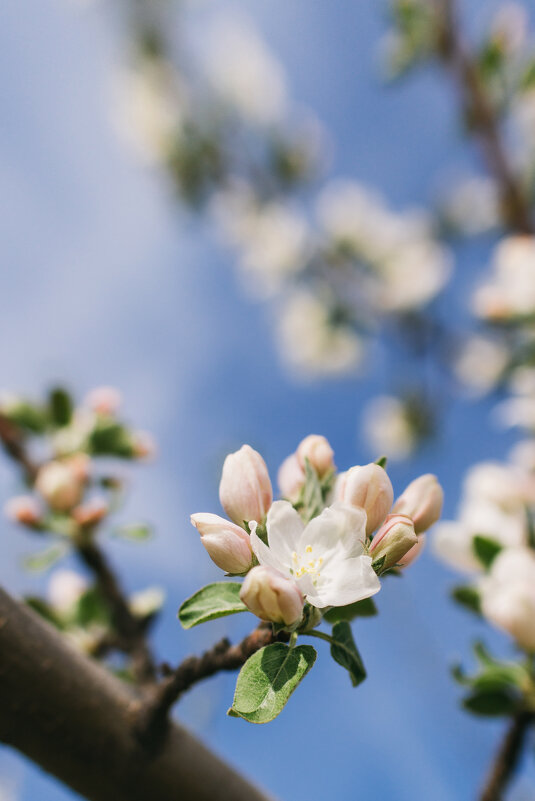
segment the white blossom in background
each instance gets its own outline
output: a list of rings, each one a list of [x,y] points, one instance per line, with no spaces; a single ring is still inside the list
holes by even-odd
[[[453,371],[457,379],[466,389],[472,397],[481,397],[494,389],[501,378],[508,364],[510,356],[509,349],[503,341],[482,335],[475,334],[469,336],[464,340],[460,349],[453,360]]]
[[[251,24],[243,18],[221,18],[211,21],[211,26],[203,33],[203,64],[205,75],[215,93],[224,101],[253,123],[261,125],[270,125],[278,123],[285,115],[288,101],[286,83],[284,72],[278,60],[274,57]]]
[[[499,243],[494,252],[491,268],[490,279],[484,281],[476,290],[473,297],[473,309],[476,315],[482,318],[492,320],[501,320],[535,314],[535,282],[533,278],[535,267],[535,237],[524,235],[507,236]]]
[[[380,296],[380,305],[382,310],[388,312],[402,312],[420,308],[428,304],[444,287],[451,276],[453,267],[451,257],[446,249],[431,239],[421,239],[397,248],[380,266],[382,285]]]
[[[282,358],[300,377],[309,378],[328,377],[344,375],[357,369],[363,357],[364,347],[362,339],[351,326],[342,324],[334,326],[329,318],[328,308],[316,294],[306,288],[295,291],[286,298],[279,309],[277,331],[279,348]]]
[[[154,165],[165,161],[174,142],[180,134],[185,117],[188,103],[186,87],[172,65],[147,58],[139,58],[132,68],[123,71],[116,79],[114,89],[113,118],[118,132],[148,165]]]
[[[378,455],[387,454],[389,459],[400,460],[407,458],[413,451],[417,442],[417,436],[408,416],[406,407],[403,401],[396,397],[387,395],[379,395],[371,400],[365,408],[363,412],[361,425],[362,433],[368,444],[369,450]]]
[[[535,651],[535,553],[530,548],[508,548],[500,553],[494,561],[489,574],[480,582],[481,604],[482,612],[489,621],[512,636],[521,647],[531,652]]]
[[[88,588],[88,583],[86,579],[78,573],[74,571],[66,569],[55,570],[49,581],[47,593],[48,599],[53,609],[61,613],[65,613],[71,610]]]
[[[474,175],[457,181],[442,200],[441,205],[441,213],[447,225],[455,231],[470,236],[484,233],[500,225],[501,217],[499,197],[499,192],[496,184],[490,177]]]
[[[494,412],[494,418],[502,427],[518,427],[531,431],[535,431],[535,368],[524,366],[516,369],[509,378],[508,387],[510,391],[510,397],[498,404]]]

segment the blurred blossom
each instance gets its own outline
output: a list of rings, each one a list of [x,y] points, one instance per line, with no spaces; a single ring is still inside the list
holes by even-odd
[[[40,504],[32,495],[26,496],[17,496],[8,500],[4,506],[4,513],[8,519],[23,525],[32,526],[39,524],[43,514]]]
[[[54,460],[47,463],[39,468],[34,487],[54,511],[68,511],[80,502],[83,492],[83,480],[75,472],[68,463]]]
[[[476,315],[489,320],[501,320],[535,314],[535,283],[533,276],[535,265],[535,237],[524,235],[507,236],[499,243],[494,252],[490,279],[483,282],[473,295],[473,308]]]
[[[64,569],[54,571],[49,581],[47,593],[48,600],[53,608],[60,613],[66,613],[78,602],[81,597],[88,589],[88,584],[87,580],[75,571]]]
[[[526,8],[520,2],[505,2],[498,9],[493,20],[491,30],[492,37],[498,42],[503,52],[508,53],[513,53],[522,49],[527,42],[527,38],[529,27],[529,20]]]
[[[514,464],[519,466],[525,470],[530,472],[535,473],[535,439],[525,439],[515,444],[509,454],[509,460]]]
[[[71,422],[66,426],[61,428],[52,435],[52,444],[54,452],[59,456],[64,456],[85,449],[87,446],[89,436],[96,424],[97,419],[94,411],[83,407],[78,407],[74,413]]]
[[[388,455],[388,459],[399,460],[407,458],[413,451],[417,443],[417,435],[408,415],[406,406],[403,401],[396,397],[384,395],[375,397],[364,409],[361,427],[370,449],[375,453]]]
[[[530,548],[508,548],[501,552],[493,562],[489,575],[480,582],[481,604],[482,612],[494,625],[510,634],[522,648],[535,652],[535,555]]]
[[[213,21],[203,38],[205,50],[203,62],[206,76],[216,93],[227,103],[232,106],[251,122],[261,125],[271,125],[279,122],[286,112],[287,102],[287,92],[284,72],[280,64],[272,54],[248,20],[221,18]]]
[[[511,103],[511,120],[513,131],[513,146],[510,151],[517,168],[521,169],[532,168],[535,155],[535,89],[531,88],[529,90],[516,94]]]
[[[441,202],[441,213],[447,225],[456,231],[469,236],[480,234],[497,227],[500,223],[501,218],[499,192],[496,184],[491,178],[484,176],[472,176],[458,181]]]
[[[383,285],[379,300],[384,311],[407,311],[425,306],[439,293],[449,280],[452,272],[452,261],[447,250],[432,240],[423,239],[409,243],[398,249],[384,261],[381,272]]]
[[[497,405],[494,411],[494,419],[501,425],[505,427],[519,427],[535,432],[535,368],[525,366],[517,368],[510,376],[509,385],[511,396]]]
[[[84,401],[85,405],[98,414],[105,416],[112,416],[118,412],[122,404],[122,397],[120,392],[114,387],[106,386],[96,388],[89,392]]]
[[[481,335],[471,335],[463,343],[453,362],[453,370],[459,382],[465,386],[474,397],[481,397],[493,389],[501,379],[509,362],[510,354],[508,347],[501,341]]]
[[[160,610],[165,600],[165,592],[159,587],[149,587],[132,594],[129,598],[129,607],[133,614],[138,617],[143,618],[149,617]]]
[[[278,339],[281,356],[292,369],[302,376],[308,378],[320,378],[343,375],[355,371],[359,365],[363,356],[363,343],[361,337],[348,325],[339,323],[335,325],[331,322],[328,308],[316,294],[309,290],[302,289],[295,291],[286,298],[279,311],[278,328]]]

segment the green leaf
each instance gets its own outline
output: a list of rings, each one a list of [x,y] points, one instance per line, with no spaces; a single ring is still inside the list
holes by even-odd
[[[452,598],[466,609],[476,614],[481,615],[481,600],[479,592],[475,587],[468,585],[454,587],[451,593]]]
[[[347,621],[340,621],[333,626],[332,633],[332,637],[334,641],[331,645],[331,654],[335,661],[348,670],[353,686],[358,686],[366,677],[366,672],[360,655],[354,641],[350,625]]]
[[[484,568],[489,568],[496,557],[500,553],[503,548],[501,544],[492,539],[477,534],[472,541],[472,546],[474,553]]]
[[[24,557],[23,561],[23,565],[27,570],[38,572],[43,571],[49,568],[65,554],[66,550],[63,546],[57,545],[46,549],[46,550]]]
[[[97,588],[89,588],[79,599],[76,605],[73,616],[73,622],[80,626],[84,627],[92,623],[97,623],[109,626],[110,620],[109,608]]]
[[[306,523],[320,514],[324,507],[323,495],[322,490],[321,483],[316,472],[310,463],[305,457],[305,484],[303,490],[303,499],[302,501],[304,509]]]
[[[108,455],[126,458],[133,458],[134,452],[131,435],[127,429],[122,425],[114,421],[103,420],[99,420],[97,426],[91,433],[89,439],[89,451],[95,455]]]
[[[334,607],[328,610],[323,616],[326,621],[330,623],[336,623],[340,621],[351,621],[357,617],[368,617],[378,615],[378,610],[372,598],[367,598],[343,607]]]
[[[237,582],[217,582],[205,586],[183,602],[178,613],[178,617],[183,627],[187,629],[205,622],[224,616],[246,611],[249,611],[239,598],[239,593],[242,585]]]
[[[291,649],[283,643],[274,643],[261,649],[251,656],[243,666],[238,676],[233,704],[228,714],[235,717],[240,717],[252,723],[266,723],[274,719],[281,712],[292,693],[314,664],[317,655],[313,646],[303,645]]]
[[[26,604],[44,619],[59,629],[63,629],[63,625],[50,605],[46,601],[39,597],[35,596],[28,596],[24,599]]]
[[[21,399],[4,411],[5,416],[16,425],[33,433],[39,434],[44,432],[48,423],[48,416],[45,409]]]
[[[73,411],[73,403],[71,397],[67,391],[60,387],[56,387],[49,392],[49,404],[50,416],[53,423],[58,426],[67,426],[71,419]]]
[[[518,709],[518,699],[508,692],[504,690],[476,690],[463,700],[463,707],[469,711],[482,716],[509,716],[515,713]]]
[[[148,524],[137,523],[139,524],[132,524],[124,525],[114,529],[112,533],[115,536],[129,541],[138,542],[142,542],[150,539],[153,535],[153,530]]]

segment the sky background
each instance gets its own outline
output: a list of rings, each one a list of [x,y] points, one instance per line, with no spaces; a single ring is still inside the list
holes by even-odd
[[[172,662],[208,646],[225,633],[236,639],[251,627],[252,617],[215,622],[186,633],[177,625],[176,609],[198,586],[221,576],[203,551],[187,519],[192,511],[219,511],[217,488],[223,456],[247,441],[262,452],[274,477],[279,464],[309,432],[324,433],[332,443],[340,469],[374,458],[358,438],[358,414],[368,399],[389,385],[380,358],[371,361],[369,377],[308,384],[296,383],[280,363],[274,344],[269,309],[244,297],[232,273],[232,255],[222,249],[207,226],[178,211],[165,177],[144,167],[117,135],[113,121],[113,82],[127,49],[119,14],[104,2],[87,4],[57,0],[4,1],[0,7],[0,105],[0,231],[4,261],[0,274],[0,387],[38,395],[54,381],[66,381],[80,397],[94,385],[114,384],[125,394],[127,417],[139,427],[152,430],[160,444],[157,462],[131,470],[132,492],[125,516],[154,522],[158,537],[147,547],[110,542],[109,550],[129,590],[156,583],[165,587],[169,602],[155,633],[159,655]],[[227,717],[235,676],[220,676],[194,690],[180,705],[177,715],[215,750],[282,799],[395,801],[473,799],[503,726],[471,718],[458,709],[459,690],[449,678],[449,668],[458,658],[470,663],[469,642],[477,635],[505,652],[505,640],[451,606],[447,591],[459,579],[426,552],[402,581],[387,580],[377,600],[381,616],[355,624],[355,636],[370,678],[356,691],[319,642],[317,663],[276,722],[259,728]],[[206,1],[197,13],[247,13],[286,67],[293,96],[312,108],[330,131],[333,144],[332,175],[350,177],[379,188],[396,208],[429,204],[439,180],[458,168],[477,165],[477,157],[461,138],[455,115],[455,94],[442,76],[427,70],[395,88],[382,86],[378,76],[378,44],[384,28],[384,4],[375,0],[213,2]],[[420,472],[436,472],[446,490],[445,517],[454,516],[464,471],[475,460],[503,456],[513,440],[489,426],[488,403],[450,405],[440,437],[411,462],[393,466],[390,472],[397,493]],[[0,749],[0,777],[20,801],[67,801],[75,796],[17,755]],[[0,582],[13,592],[35,592],[45,586],[47,578],[22,573],[20,557],[36,548],[31,539],[6,523],[1,536]],[[491,239],[458,252],[456,284],[442,302],[460,324],[465,317],[464,298],[491,250]],[[535,774],[527,765],[514,790],[515,801],[535,798]],[[5,460],[0,461],[0,501],[19,490],[12,470]],[[475,28],[496,2],[472,0],[470,22]]]

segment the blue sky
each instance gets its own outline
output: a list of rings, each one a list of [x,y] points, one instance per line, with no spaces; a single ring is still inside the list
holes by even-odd
[[[207,227],[177,211],[165,178],[142,167],[116,135],[111,117],[112,79],[125,54],[118,16],[103,2],[86,5],[60,0],[21,4],[6,0],[0,9],[1,105],[4,113],[0,131],[0,230],[4,262],[0,274],[0,386],[37,394],[54,380],[66,380],[80,395],[96,384],[113,383],[124,392],[131,421],[154,432],[161,445],[157,463],[133,471],[129,514],[154,521],[159,535],[146,549],[113,542],[109,548],[130,589],[161,583],[168,592],[168,608],[157,630],[157,647],[170,662],[208,645],[224,632],[237,639],[253,619],[214,623],[185,634],[174,617],[181,600],[203,583],[218,577],[187,521],[191,511],[217,511],[218,473],[225,453],[248,441],[263,453],[273,474],[281,461],[311,430],[329,436],[341,469],[371,458],[357,436],[358,410],[387,382],[380,361],[369,382],[353,379],[306,385],[295,383],[280,365],[273,343],[269,311],[244,299],[233,277],[231,255],[221,250]],[[355,635],[370,675],[357,691],[320,646],[318,663],[276,722],[258,728],[224,716],[232,696],[233,676],[218,677],[189,694],[177,712],[209,745],[283,799],[395,801],[473,799],[502,725],[471,719],[457,708],[458,692],[447,672],[457,658],[469,659],[469,641],[476,634],[503,648],[505,643],[451,607],[446,594],[457,578],[426,553],[402,581],[388,580],[378,599],[381,617],[356,625]],[[418,75],[398,88],[381,88],[377,68],[377,45],[385,19],[377,0],[314,2],[307,0],[220,1],[219,9],[241,9],[251,15],[286,66],[293,94],[314,110],[330,130],[334,145],[332,173],[351,177],[382,189],[395,207],[429,203],[438,177],[455,167],[477,164],[477,155],[460,138],[452,89],[434,72]],[[464,469],[475,460],[504,454],[511,440],[490,428],[484,413],[490,405],[451,404],[441,436],[411,463],[391,469],[396,491],[421,472],[437,472],[446,490],[446,516],[453,516]],[[16,783],[20,801],[63,801],[74,796],[16,755],[0,750],[0,773]],[[14,591],[38,590],[46,579],[23,574],[18,568],[20,556],[32,548],[32,541],[6,525],[3,532],[0,581]],[[457,310],[489,253],[490,241],[458,253],[459,279],[445,302]],[[0,461],[0,500],[9,497],[18,486],[8,465]],[[527,773],[520,779],[518,799],[535,787]],[[473,3],[474,19],[496,3]]]

